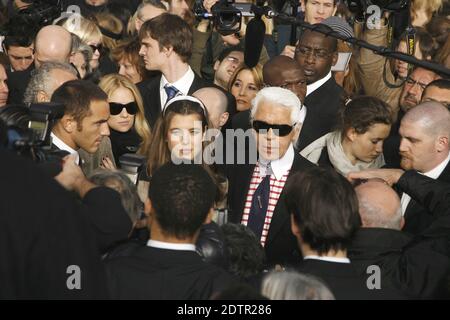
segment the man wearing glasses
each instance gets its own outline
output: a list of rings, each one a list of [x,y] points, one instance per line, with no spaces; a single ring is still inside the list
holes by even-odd
[[[383,147],[383,155],[384,153],[386,163],[390,166],[397,167],[400,165],[400,157],[398,153],[400,142],[400,138],[399,131],[400,123],[405,113],[420,103],[424,90],[428,84],[441,77],[432,71],[419,67],[417,67],[405,81],[399,101],[400,108],[397,121],[392,127],[390,135],[385,141]]]
[[[244,224],[256,234],[265,250],[268,266],[291,264],[300,258],[295,237],[291,234],[290,223],[290,216],[285,206],[282,194],[286,180],[294,173],[312,166],[312,164],[294,151],[293,145],[299,134],[305,115],[305,111],[298,97],[289,90],[278,87],[266,87],[259,91],[252,103],[251,114],[252,133],[256,141],[257,150],[249,150],[258,153],[258,163],[248,163],[241,165],[233,165],[228,172],[229,185],[228,202],[232,211],[230,218],[231,222]]]
[[[338,58],[337,47],[337,40],[314,31],[306,30],[303,32],[295,51],[295,59],[303,69],[306,80],[307,87],[305,103],[308,107],[308,116],[305,120],[300,138],[297,146],[298,150],[301,150],[320,137],[332,130],[336,123],[338,111],[344,91],[335,81],[331,73],[331,67],[336,64]]]

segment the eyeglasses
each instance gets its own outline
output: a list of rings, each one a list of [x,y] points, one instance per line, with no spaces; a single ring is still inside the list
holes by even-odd
[[[110,114],[113,115],[117,115],[121,113],[124,108],[126,109],[127,113],[131,115],[135,115],[136,114],[138,109],[137,106],[136,102],[131,102],[127,104],[123,104],[111,102],[109,103],[110,107]]]
[[[94,45],[89,45],[92,49],[92,50],[94,54],[97,49],[99,53],[102,53],[103,49],[103,45],[101,44],[97,45],[98,46]]]
[[[253,128],[257,133],[262,134],[266,134],[271,128],[275,135],[283,137],[284,136],[286,136],[291,133],[292,130],[295,125],[295,124],[292,126],[284,124],[280,125],[274,124],[269,124],[263,121],[255,120],[252,125]]]
[[[295,52],[301,55],[302,56],[309,56],[311,53],[315,58],[320,59],[325,59],[327,58],[332,54],[327,51],[323,49],[313,49],[308,47],[300,46],[296,48]]]
[[[419,85],[422,90],[426,90],[425,89],[427,85],[427,84],[422,83],[413,79],[410,77],[409,76],[406,80],[406,83],[412,87],[417,84]]]
[[[240,60],[238,58],[230,56],[229,56],[225,58],[227,59],[226,60],[233,63],[238,64],[240,63]]]

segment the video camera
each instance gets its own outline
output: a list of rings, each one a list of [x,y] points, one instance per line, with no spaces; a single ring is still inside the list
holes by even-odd
[[[7,148],[22,156],[32,159],[35,163],[46,164],[58,162],[69,153],[58,150],[56,151],[52,149],[52,143],[50,134],[54,123],[64,115],[65,106],[62,104],[48,102],[50,103],[41,103],[31,104],[30,108],[22,107],[17,107],[14,115],[10,115],[10,118],[19,118],[28,120],[28,127],[26,128],[22,125],[13,121],[7,122],[7,135],[8,141]],[[3,111],[9,111],[7,105]]]
[[[211,9],[211,13],[207,12],[203,5],[203,0],[196,0],[193,11],[197,19],[211,19],[216,30],[223,35],[228,35],[237,33],[241,30],[242,17],[249,17],[254,15],[251,11],[251,3],[237,3],[233,0],[219,0]]]

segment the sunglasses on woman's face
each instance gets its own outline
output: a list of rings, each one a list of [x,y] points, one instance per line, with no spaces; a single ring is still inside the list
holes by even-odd
[[[271,129],[275,135],[283,137],[284,136],[286,136],[291,133],[292,130],[294,126],[292,126],[284,124],[280,125],[274,124],[269,124],[263,121],[255,120],[252,125],[254,130],[258,133],[265,134]]]
[[[113,115],[117,115],[121,113],[124,108],[126,109],[127,113],[131,115],[135,115],[136,114],[138,109],[137,106],[136,102],[131,102],[127,104],[123,104],[111,102],[109,103],[110,107],[110,114]]]
[[[98,46],[94,45],[89,45],[92,49],[92,50],[94,54],[97,49],[99,53],[102,53],[103,47],[103,45],[101,44],[97,45]]]

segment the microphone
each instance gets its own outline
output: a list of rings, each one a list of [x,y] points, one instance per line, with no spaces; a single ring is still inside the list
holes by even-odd
[[[262,48],[264,43],[265,31],[265,25],[260,16],[255,16],[248,24],[246,30],[245,38],[244,59],[246,65],[250,68],[252,68],[258,64]]]

